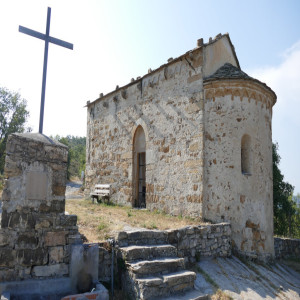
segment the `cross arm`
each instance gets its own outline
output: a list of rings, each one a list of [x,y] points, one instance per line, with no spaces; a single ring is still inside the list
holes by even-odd
[[[46,35],[31,29],[24,27],[20,25],[19,28],[19,32],[32,36],[38,38],[42,40],[45,40],[46,39]]]
[[[49,36],[49,42],[53,43],[60,46],[73,50],[73,44],[71,43],[66,42],[62,40]]]
[[[19,28],[19,32],[35,37],[45,41],[46,39],[46,35],[44,34],[20,25]],[[52,43],[69,49],[73,50],[73,44],[69,43],[59,39],[49,36],[48,41]]]

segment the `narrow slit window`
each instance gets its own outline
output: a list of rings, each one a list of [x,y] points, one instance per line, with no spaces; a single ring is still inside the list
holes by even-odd
[[[251,140],[249,135],[245,135],[242,137],[241,144],[241,170],[242,174],[247,175],[251,175]]]

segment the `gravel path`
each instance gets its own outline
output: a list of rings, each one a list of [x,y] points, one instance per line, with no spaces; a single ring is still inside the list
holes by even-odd
[[[82,182],[80,181],[75,181],[77,182],[72,181],[68,181],[70,182],[67,182],[65,195],[66,197],[66,199],[79,199],[84,197],[83,191],[80,190],[81,186],[82,186]]]

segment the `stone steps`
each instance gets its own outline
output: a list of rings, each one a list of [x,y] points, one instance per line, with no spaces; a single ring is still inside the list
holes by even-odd
[[[171,296],[183,296],[188,292],[193,291],[196,274],[193,272],[185,270],[185,263],[184,258],[177,258],[177,248],[166,243],[167,241],[166,232],[154,230],[142,230],[144,231],[123,232],[119,233],[119,243],[120,249],[119,253],[125,262],[126,267],[126,271],[123,277],[123,289],[131,299],[139,299],[143,300],[163,298],[160,299],[164,299]],[[195,298],[181,298],[184,299],[199,299]]]
[[[139,245],[132,245],[134,246],[130,246],[121,248],[122,254],[122,258],[126,261],[135,261],[145,259],[147,260],[159,257],[176,257],[177,255],[177,250],[174,246],[168,245],[145,245],[143,246]]]
[[[119,246],[122,247],[130,246],[135,245],[162,245],[167,243],[167,239],[168,237],[166,232],[165,231],[155,230],[137,230],[133,231],[129,231],[127,232],[125,231],[119,232],[118,237],[117,236]]]
[[[168,258],[162,258],[149,260],[145,260],[131,263],[127,263],[128,270],[135,274],[137,276],[143,276],[151,274],[156,274],[160,273],[163,274],[167,272],[174,272],[179,271],[184,269],[184,259],[182,258],[170,258],[166,257]]]
[[[179,291],[183,291],[187,290],[192,289],[194,285],[194,281],[196,277],[195,273],[189,271],[183,270],[173,273],[171,273],[155,277],[153,276],[144,278],[136,279],[137,286],[140,293],[141,299],[149,299],[161,296],[169,295]]]

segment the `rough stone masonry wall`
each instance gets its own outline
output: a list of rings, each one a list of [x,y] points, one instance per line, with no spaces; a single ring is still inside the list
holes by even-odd
[[[274,238],[275,257],[278,259],[283,258],[296,258],[300,259],[300,239],[280,238]]]
[[[67,161],[68,150],[64,145],[54,142],[42,134],[12,134],[8,139],[6,151],[5,172],[6,181],[2,197],[2,210],[0,234],[0,282],[35,278],[58,277],[69,275],[70,248],[72,243],[80,241],[76,224],[77,216],[64,214],[65,206],[65,192]]]
[[[272,94],[262,84],[247,80],[226,80],[204,84],[205,90],[205,180],[204,217],[214,222],[226,221],[231,223],[232,228],[233,248],[237,251],[252,257],[267,258],[274,255],[273,229],[272,162],[272,134],[271,129],[273,98]],[[243,174],[241,167],[241,144],[242,138],[246,133],[250,138],[250,164],[250,170],[248,174]]]
[[[190,226],[186,227],[176,230],[167,230],[168,238],[168,242],[173,246],[177,247],[178,257],[182,257],[186,258],[186,262],[190,263],[194,263],[203,257],[227,257],[231,256],[231,225],[228,223],[221,223],[217,224],[198,226]]]
[[[108,243],[99,243],[99,262],[98,275],[99,281],[104,282],[108,282],[111,280],[111,276],[112,256],[112,250]],[[117,260],[115,257],[114,262],[114,268],[116,274],[117,268]]]
[[[186,59],[181,58],[124,87],[99,99],[88,106],[87,160],[86,169],[86,192],[91,191],[96,183],[112,184],[112,193],[111,200],[116,203],[124,205],[135,205],[134,192],[133,140],[135,131],[139,125],[143,128],[146,138],[146,204],[148,209],[158,209],[176,215],[184,215],[201,216],[202,211],[203,171],[203,139],[202,130],[203,121],[202,64],[202,47],[193,53],[193,60],[187,55]]]

